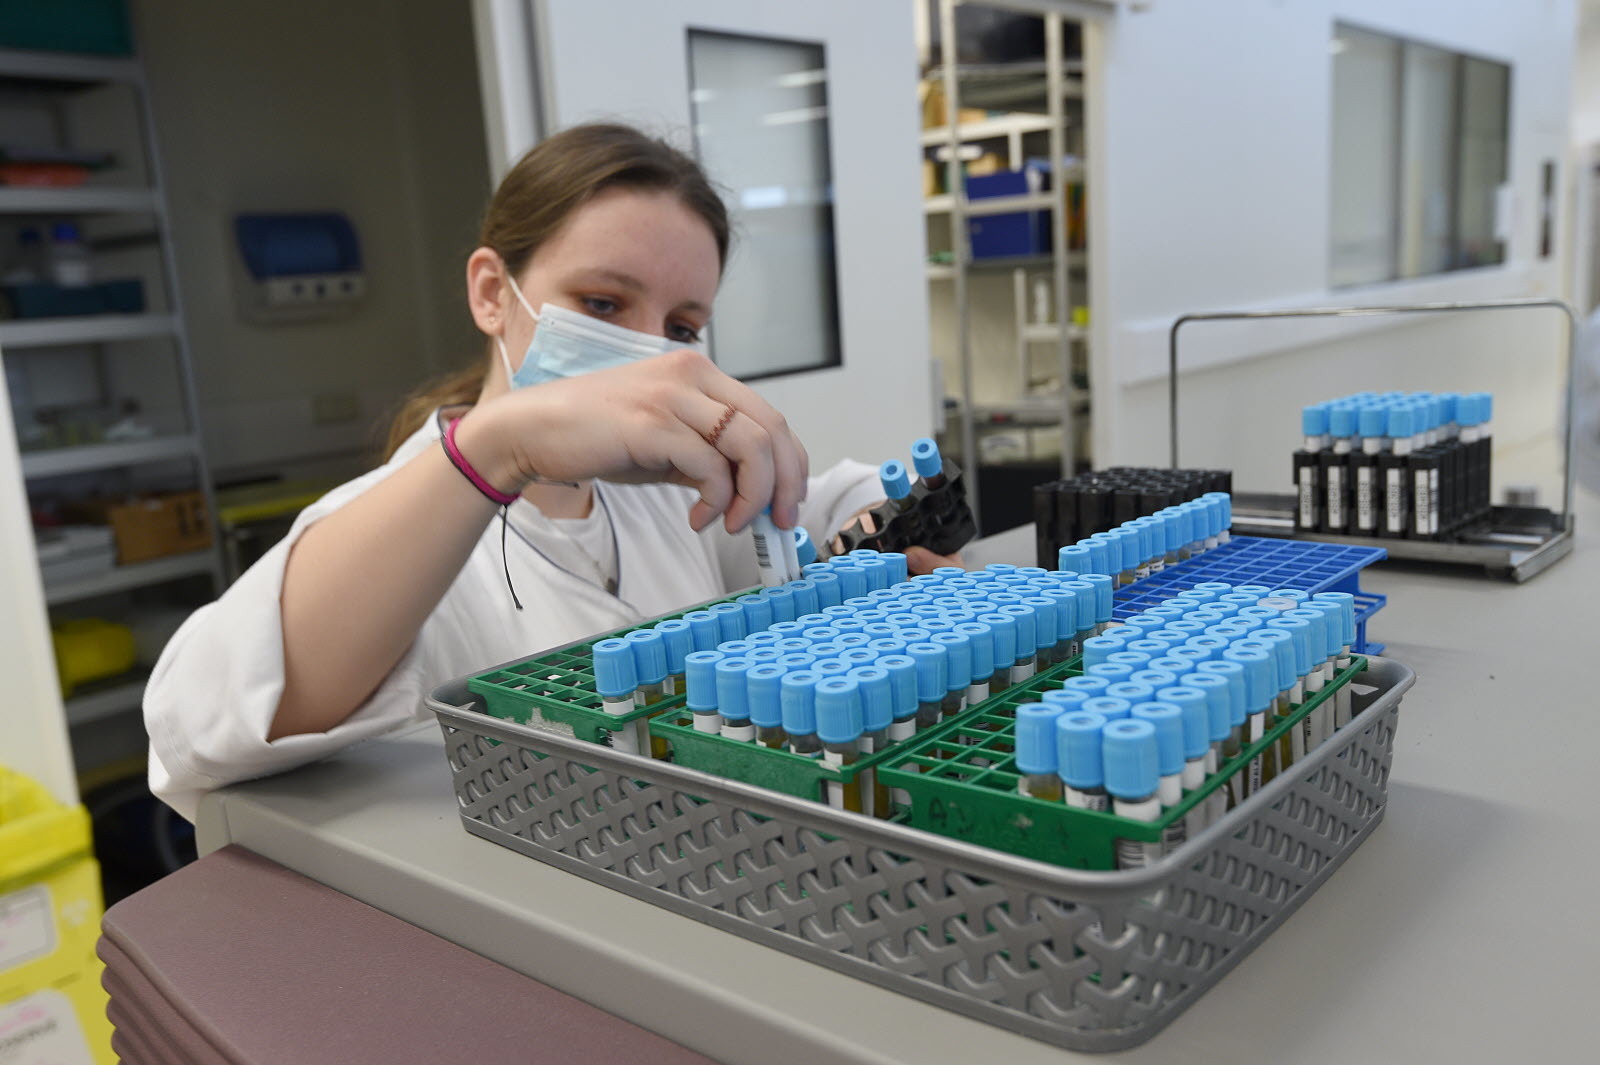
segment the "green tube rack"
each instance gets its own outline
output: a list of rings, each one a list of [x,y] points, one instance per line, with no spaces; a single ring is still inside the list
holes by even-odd
[[[1076,658],[990,699],[956,721],[921,734],[894,752],[877,770],[882,784],[910,795],[911,806],[902,812],[906,824],[934,833],[1058,865],[1093,870],[1115,871],[1117,839],[1159,843],[1167,829],[1215,792],[1368,667],[1365,658],[1352,655],[1352,663],[1317,694],[1303,702],[1210,776],[1205,784],[1155,821],[1143,822],[1020,794],[1013,750],[1015,708],[1061,686],[1064,679],[1081,672]]]

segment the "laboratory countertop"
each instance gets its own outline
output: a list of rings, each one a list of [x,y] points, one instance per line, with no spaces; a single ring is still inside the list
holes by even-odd
[[[1568,558],[1521,586],[1471,572],[1386,565],[1365,573],[1362,586],[1390,596],[1372,631],[1419,678],[1402,703],[1385,821],[1321,890],[1213,989],[1142,1047],[1092,1058],[1142,1063],[1432,1061],[1552,1063],[1594,1060],[1593,958],[1600,956],[1600,867],[1592,768],[1600,743],[1600,697],[1585,676],[1600,622],[1600,499],[1579,492],[1577,545]],[[470,835],[460,825],[438,728],[431,724],[358,746],[327,762],[215,793],[201,806],[201,850],[235,843],[716,1059],[732,1063],[1059,1062],[1075,1055],[863,982],[658,908]],[[1000,545],[978,545],[969,561],[986,561]]]

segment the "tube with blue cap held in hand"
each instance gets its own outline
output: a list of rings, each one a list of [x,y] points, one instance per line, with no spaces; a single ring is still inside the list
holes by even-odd
[[[752,519],[750,526],[755,548],[759,578],[764,587],[775,587],[799,578],[802,572],[793,532],[778,529],[771,516],[770,505]]]
[[[1102,752],[1105,763],[1106,788],[1113,798],[1113,813],[1131,820],[1154,822],[1162,816],[1159,795],[1159,748],[1155,726],[1149,721],[1131,718],[1107,723],[1102,734]],[[1159,861],[1165,855],[1160,841],[1148,842],[1119,837],[1116,848],[1118,869],[1143,868]]]
[[[1063,707],[1046,703],[1025,703],[1016,707],[1014,732],[1016,765],[1019,773],[1018,790],[1021,795],[1057,802],[1062,800],[1062,788],[1058,768],[1058,750],[1055,723],[1063,711]]]
[[[818,736],[823,743],[823,763],[836,768],[853,767],[859,760],[859,745],[864,723],[864,714],[858,682],[845,676],[825,678],[816,685],[815,707]],[[835,808],[863,813],[862,790],[859,775],[847,781],[824,781],[827,802]]]
[[[637,669],[633,647],[626,639],[616,638],[596,642],[591,651],[596,691],[601,696],[603,709],[608,715],[619,715],[630,713],[636,709],[635,694],[639,687]],[[610,745],[617,750],[635,754],[645,753],[649,746],[640,743],[640,732],[636,722],[619,722],[610,735]]]

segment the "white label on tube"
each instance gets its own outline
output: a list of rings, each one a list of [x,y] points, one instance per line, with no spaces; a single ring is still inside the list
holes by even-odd
[[[1312,528],[1315,524],[1315,470],[1309,466],[1302,466],[1299,470],[1299,522],[1302,528]]]
[[[1424,469],[1413,470],[1414,500],[1414,531],[1418,536],[1428,536],[1430,525],[1431,502],[1429,470]]]
[[[1357,469],[1357,519],[1358,529],[1371,530],[1375,525],[1374,488],[1374,468],[1370,466],[1362,466]]]
[[[1386,471],[1386,489],[1385,493],[1386,509],[1386,531],[1398,535],[1405,533],[1402,521],[1402,497],[1401,471],[1398,467]]]
[[[1430,523],[1428,531],[1428,535],[1436,535],[1439,531],[1439,507],[1436,503],[1439,499],[1439,483],[1440,473],[1439,469],[1435,468],[1429,471],[1429,477],[1430,491],[1434,504],[1430,512]]]
[[[1334,464],[1327,469],[1327,502],[1328,524],[1335,529],[1343,528],[1346,521],[1344,503],[1344,467]]]

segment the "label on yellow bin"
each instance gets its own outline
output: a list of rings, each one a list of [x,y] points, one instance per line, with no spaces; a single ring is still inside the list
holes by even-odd
[[[79,1023],[74,1005],[66,996],[55,990],[42,990],[7,1005],[0,1006],[0,1065],[96,1065],[96,1058],[91,1052]]]

